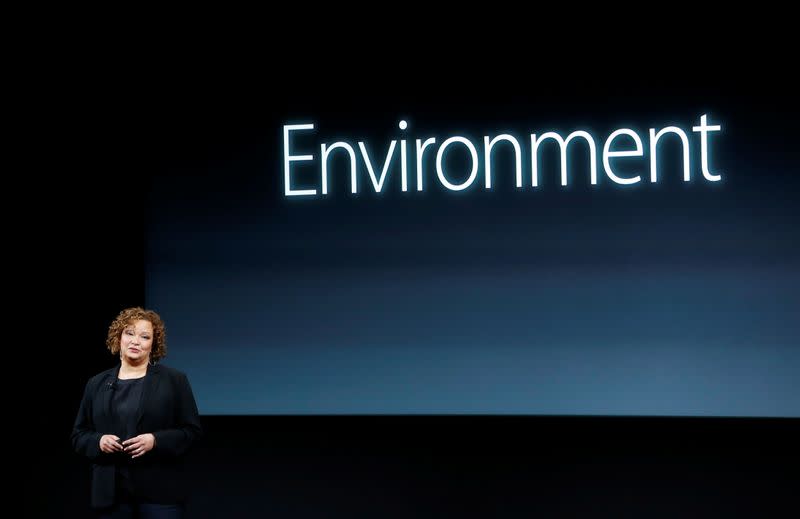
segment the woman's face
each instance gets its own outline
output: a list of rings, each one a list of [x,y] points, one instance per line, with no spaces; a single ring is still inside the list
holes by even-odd
[[[147,320],[138,320],[124,328],[120,340],[120,353],[122,357],[137,364],[143,360],[148,362],[153,342],[153,327],[151,322]]]

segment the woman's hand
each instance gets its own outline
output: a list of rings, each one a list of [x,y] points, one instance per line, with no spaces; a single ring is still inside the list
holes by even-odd
[[[145,433],[129,439],[123,442],[124,447],[124,451],[132,455],[132,458],[136,458],[153,449],[155,445],[155,438],[153,434],[149,433]]]
[[[121,440],[118,436],[110,434],[101,436],[99,443],[100,450],[104,453],[110,454],[115,452],[119,452],[123,451],[123,448],[119,442]]]

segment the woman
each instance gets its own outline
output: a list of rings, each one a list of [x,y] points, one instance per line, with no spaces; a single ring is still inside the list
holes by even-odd
[[[154,311],[136,307],[123,310],[110,325],[106,342],[108,349],[120,358],[119,364],[92,377],[87,383],[72,433],[72,444],[76,451],[92,460],[91,501],[102,517],[181,517],[186,491],[182,469],[184,456],[201,434],[201,427],[194,397],[186,375],[177,370],[157,364],[166,354],[165,327],[159,315]]]

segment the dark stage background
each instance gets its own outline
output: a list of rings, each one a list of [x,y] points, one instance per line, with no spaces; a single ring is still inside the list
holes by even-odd
[[[191,461],[195,494],[189,508],[195,517],[402,517],[474,515],[504,517],[540,513],[544,515],[705,517],[755,516],[797,504],[798,421],[794,419],[727,417],[502,416],[495,414],[444,416],[439,408],[430,415],[203,415],[206,432]],[[67,269],[58,265],[40,276],[44,286],[58,287],[58,303],[68,305],[66,330],[81,354],[68,355],[49,378],[58,385],[46,413],[36,414],[34,444],[41,446],[34,457],[30,488],[35,509],[46,508],[45,516],[78,516],[88,511],[89,467],[69,449],[69,432],[86,378],[112,364],[102,347],[107,324],[121,308],[146,302],[149,201],[155,185],[174,181],[165,166],[188,155],[198,162],[218,144],[224,150],[263,123],[263,110],[282,90],[276,75],[237,75],[230,69],[172,63],[149,71],[148,79],[131,79],[121,96],[98,87],[95,101],[108,107],[76,153],[101,180],[76,175],[57,181],[69,198],[54,197],[53,205],[65,215],[53,224],[57,231],[49,244],[74,259]],[[755,206],[773,212],[776,235],[760,234],[759,219],[751,220],[752,241],[768,245],[770,261],[745,255],[742,268],[765,267],[767,272],[797,272],[796,208],[797,191],[793,88],[784,78],[772,76],[776,64],[765,62],[745,69],[720,62],[712,69],[703,69],[707,61],[682,68],[672,61],[656,71],[620,76],[589,67],[557,68],[561,82],[546,82],[544,74],[508,78],[503,67],[477,77],[464,59],[436,72],[426,66],[420,80],[376,72],[372,86],[342,80],[350,69],[317,69],[318,80],[290,92],[293,99],[302,98],[301,88],[318,93],[313,111],[323,123],[322,111],[339,94],[380,107],[387,99],[400,105],[426,107],[426,113],[460,114],[459,106],[478,102],[487,91],[504,93],[509,107],[530,93],[576,100],[567,117],[589,117],[594,106],[615,113],[605,102],[631,107],[631,118],[642,125],[668,123],[654,115],[670,113],[704,93],[725,92],[713,102],[734,109],[754,130],[739,141],[782,151],[766,159],[785,168],[780,176],[773,167],[765,182],[746,183],[736,195],[751,203],[761,187],[777,205],[765,200]],[[790,378],[773,398],[774,409],[796,409],[796,377]],[[797,336],[791,336],[792,315],[770,315],[791,355]],[[777,301],[754,294],[751,311],[754,316]],[[675,182],[664,187],[687,201],[697,194]],[[726,160],[729,179],[740,166],[733,150]],[[739,85],[741,76],[762,78],[753,90]],[[300,71],[282,62],[270,62],[270,71]],[[778,291],[791,286],[792,277],[770,282]],[[584,98],[581,78],[597,87]],[[620,192],[600,186],[596,191],[602,198]],[[564,195],[586,199],[587,193],[578,188]],[[697,235],[695,243],[708,252],[710,245]],[[399,118],[394,110],[386,117],[387,127]],[[796,309],[796,294],[781,310]],[[654,99],[653,117],[644,115]],[[547,124],[534,124],[530,131],[547,128]],[[220,191],[220,200],[236,203]],[[757,414],[758,404],[745,414]],[[791,371],[792,364],[775,367]]]
[[[246,96],[217,111],[217,98],[198,105],[196,111],[167,118],[153,167],[156,175],[147,200],[145,300],[170,322],[171,359],[189,373],[201,408],[212,414],[481,414],[747,416],[800,417],[800,327],[800,241],[796,239],[797,130],[786,114],[786,99],[766,90],[738,90],[735,83],[699,76],[665,78],[667,85],[612,75],[587,86],[590,73],[567,68],[562,79],[533,78],[524,87],[480,69],[422,84],[390,76],[377,86],[366,80],[313,80],[290,74],[267,95]],[[314,161],[292,165],[292,188],[320,188],[320,142],[348,141],[356,149],[359,193],[350,194],[349,164],[343,151],[331,158],[328,196],[284,197],[282,125],[312,122],[316,129],[292,133],[292,155],[314,154]],[[462,192],[445,191],[434,174],[435,150],[452,135],[467,135],[478,148],[478,181]],[[574,130],[590,131],[597,145],[598,185],[589,185],[589,148],[579,140],[568,151],[568,187],[559,185],[558,148],[552,141],[539,152],[539,187],[531,188],[530,136],[553,130],[565,137]],[[601,157],[605,138],[620,127],[634,128],[643,139],[644,157],[613,160],[618,175],[644,177],[640,183],[622,187],[605,177]],[[365,141],[378,175],[391,139],[408,139],[411,191],[401,192],[399,150],[395,151],[381,194],[372,189],[356,141]],[[510,144],[493,151],[493,189],[483,188],[483,136],[510,133],[522,142],[523,188],[515,188]],[[673,135],[658,143],[659,182],[650,183],[649,129],[675,125],[688,132],[691,182],[683,182],[680,139]],[[710,182],[700,173],[700,137],[691,131],[704,114],[723,130],[709,134],[709,169],[723,180]],[[453,182],[466,180],[471,165],[465,147],[454,147],[444,161]],[[416,192],[414,139],[438,139],[424,164],[424,191]],[[402,118],[410,123],[407,131],[397,129]]]

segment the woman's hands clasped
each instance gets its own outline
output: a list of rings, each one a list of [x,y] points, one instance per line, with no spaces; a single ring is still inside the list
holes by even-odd
[[[130,454],[132,458],[136,458],[148,452],[154,448],[155,444],[155,436],[151,433],[145,433],[121,442],[118,436],[111,434],[101,436],[99,443],[100,449],[103,453],[110,454],[120,452],[124,452]]]

